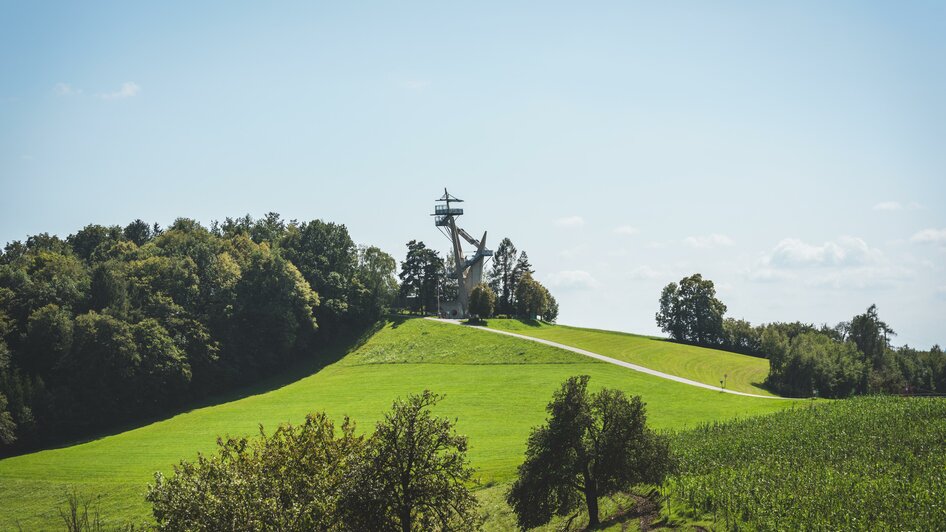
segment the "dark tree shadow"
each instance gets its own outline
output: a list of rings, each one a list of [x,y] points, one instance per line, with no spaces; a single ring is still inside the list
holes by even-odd
[[[515,321],[523,325],[530,327],[537,328],[542,326],[543,324],[541,321],[533,319],[510,318],[506,321]],[[482,325],[484,326],[488,325],[489,320],[483,320],[473,324],[478,325]]]
[[[206,397],[193,400],[181,406],[156,415],[149,416],[99,429],[94,429],[83,435],[25,450],[0,457],[0,459],[47,450],[65,448],[115,435],[142,427],[202,408],[235,401],[277,390],[320,371],[363,345],[389,322],[394,322],[394,328],[410,317],[390,317],[359,327],[340,335],[328,344],[320,347],[292,362],[283,370],[246,385],[237,385],[234,389],[212,394]]]

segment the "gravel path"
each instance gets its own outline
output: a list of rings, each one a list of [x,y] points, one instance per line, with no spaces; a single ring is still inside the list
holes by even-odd
[[[749,397],[768,399],[788,399],[780,397],[760,395],[725,389],[719,387],[651,369],[646,367],[619,360],[586,350],[547,340],[510,332],[478,326],[465,325],[459,320],[444,319],[429,317],[427,319],[440,322],[471,327],[488,332],[510,336],[540,343],[568,351],[647,374],[685,384],[720,392]]]

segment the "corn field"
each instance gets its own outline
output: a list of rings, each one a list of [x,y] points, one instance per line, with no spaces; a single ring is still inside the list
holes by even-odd
[[[705,515],[720,530],[946,530],[946,398],[907,398],[874,396],[827,403],[809,404],[768,416],[706,426],[690,431],[674,434],[672,447],[678,460],[677,471],[665,488],[672,502]]]

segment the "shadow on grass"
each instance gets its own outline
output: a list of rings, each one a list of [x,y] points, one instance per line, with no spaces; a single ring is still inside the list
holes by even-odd
[[[364,345],[370,338],[390,322],[392,327],[397,327],[406,320],[411,318],[403,316],[389,316],[379,321],[342,335],[326,345],[320,347],[292,362],[283,370],[263,378],[256,382],[237,386],[233,389],[217,393],[203,398],[197,399],[158,415],[145,417],[96,430],[55,443],[51,443],[1,457],[0,460],[46,450],[65,448],[115,435],[142,427],[202,408],[231,402],[257,395],[262,395],[281,388],[316,373],[339,360],[349,353]]]
[[[534,319],[508,318],[500,318],[506,321],[511,321],[516,322],[525,326],[535,328],[539,328],[546,324],[538,320]],[[488,320],[479,320],[473,323],[469,323],[469,320],[463,324],[479,325],[482,326],[488,326]]]

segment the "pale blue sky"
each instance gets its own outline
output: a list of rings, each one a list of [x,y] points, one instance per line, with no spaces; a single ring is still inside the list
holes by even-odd
[[[836,323],[876,303],[904,344],[946,343],[946,2],[544,3],[323,3],[70,3],[2,1],[0,5],[0,243],[45,231],[65,235],[88,223],[124,224],[138,217],[166,225],[180,215],[204,221],[277,210],[287,218],[322,218],[347,224],[356,242],[376,244],[402,259],[405,242],[416,237],[445,251],[448,245],[427,216],[444,186],[468,202],[464,224],[473,234],[489,229],[493,244],[504,235],[528,251],[539,276],[562,302],[561,322],[656,334],[653,316],[661,286],[697,271],[715,280],[731,315],[752,321],[795,320]]]

